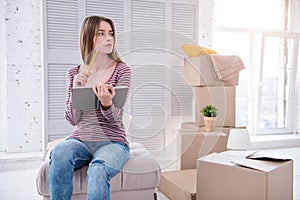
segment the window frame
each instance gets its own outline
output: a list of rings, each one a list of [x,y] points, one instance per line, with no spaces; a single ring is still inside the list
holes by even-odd
[[[296,57],[293,66],[294,67],[293,71],[298,73],[293,73],[293,77],[291,77],[291,81],[290,88],[291,93],[295,93],[295,87],[297,80],[296,78],[299,71],[297,71],[298,61],[298,57],[295,55],[298,55],[299,41],[299,33],[294,32],[282,31],[268,31],[256,29],[233,28],[216,26],[213,31],[213,36],[218,32],[238,33],[245,34],[249,34],[250,42],[250,52],[249,56],[250,60],[250,66],[246,66],[249,68],[249,86],[248,95],[246,98],[248,101],[248,124],[244,124],[248,127],[247,128],[252,135],[284,134],[296,132],[295,122],[297,117],[295,113],[291,113],[289,109],[287,112],[291,116],[287,117],[288,121],[287,128],[265,129],[260,129],[256,126],[259,113],[258,110],[258,104],[261,98],[260,84],[261,78],[257,78],[257,70],[261,71],[262,66],[263,42],[265,36],[290,37],[295,39],[296,48],[292,54]],[[255,47],[255,40],[260,37],[259,58],[256,58],[254,52],[258,50]],[[292,108],[297,106],[297,101],[296,97],[291,96],[290,103],[290,107]],[[255,68],[257,61],[254,60],[259,60],[259,67]],[[213,38],[213,44],[215,44],[215,40]],[[239,97],[236,98],[239,99]]]
[[[258,86],[257,91],[258,89],[256,112],[256,122],[254,128],[256,134],[260,134],[269,133],[273,134],[288,133],[293,133],[295,130],[294,123],[295,125],[296,116],[295,112],[291,112],[293,107],[294,109],[297,105],[296,100],[296,95],[290,95],[295,94],[296,90],[295,86],[296,84],[298,58],[299,38],[299,34],[297,33],[281,31],[272,32],[263,32],[261,40],[261,54],[260,61]],[[258,110],[261,105],[262,97],[262,89],[261,84],[263,81],[263,70],[265,42],[267,37],[272,37],[290,39],[294,39],[295,49],[291,49],[292,59],[291,64],[292,68],[290,70],[296,73],[290,73],[291,77],[289,81],[289,87],[290,93],[289,91],[290,96],[287,98],[289,99],[288,103],[286,121],[287,119],[287,124],[285,128],[277,128],[269,129],[259,128],[259,124],[260,116]]]
[[[247,51],[247,57],[249,60],[246,67],[249,71],[245,80],[249,82],[248,89],[248,95],[243,99],[247,101],[248,109],[247,123],[244,124],[252,135],[263,135],[280,134],[295,133],[299,132],[299,126],[297,123],[300,115],[298,115],[300,102],[299,101],[299,94],[296,98],[296,95],[292,96],[292,94],[295,94],[296,89],[295,85],[299,82],[299,63],[298,61],[299,57],[298,53],[299,45],[299,32],[300,26],[297,22],[300,16],[299,11],[299,3],[295,0],[282,0],[282,12],[283,12],[281,24],[281,28],[272,30],[264,28],[259,29],[257,28],[243,28],[236,26],[222,26],[222,24],[213,24],[212,33],[212,44],[216,43],[214,36],[219,32],[249,34],[249,44],[250,48],[249,53]],[[291,116],[286,117],[288,121],[287,123],[287,128],[260,129],[256,127],[260,125],[257,123],[258,119],[258,103],[261,96],[259,75],[257,70],[261,70],[262,57],[263,37],[266,35],[274,35],[284,37],[289,37],[287,36],[295,37],[296,45],[295,51],[293,54],[295,59],[295,63],[293,66],[293,72],[291,75],[289,88],[290,92],[290,107],[287,113]],[[291,113],[292,108],[296,109],[296,112]],[[237,103],[241,97],[237,96]],[[214,1],[215,10],[217,1]],[[260,36],[260,41],[256,38]],[[260,48],[256,47],[260,46]]]

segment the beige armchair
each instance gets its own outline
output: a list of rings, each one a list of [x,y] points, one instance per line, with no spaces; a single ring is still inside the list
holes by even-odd
[[[111,179],[111,200],[140,200],[142,196],[144,200],[156,200],[157,196],[155,190],[158,186],[160,182],[160,176],[161,172],[159,164],[151,154],[142,144],[132,142],[130,145],[130,158],[123,168],[121,172]],[[47,144],[48,153],[38,172],[36,179],[37,190],[44,200],[50,200],[48,184],[49,155],[50,150],[65,138]],[[72,200],[79,200],[86,199],[87,187],[87,183],[86,178],[88,166],[85,166],[74,171],[73,178],[73,193]],[[128,131],[131,120],[131,116],[126,114],[125,114],[123,119],[126,130]]]

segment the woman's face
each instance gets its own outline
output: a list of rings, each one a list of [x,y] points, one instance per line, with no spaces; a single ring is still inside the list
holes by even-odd
[[[97,48],[98,48],[99,52],[106,53],[106,54],[111,53],[112,53],[114,46],[114,33],[109,23],[105,21],[101,21],[98,30],[96,30],[96,33],[94,41],[94,49]]]

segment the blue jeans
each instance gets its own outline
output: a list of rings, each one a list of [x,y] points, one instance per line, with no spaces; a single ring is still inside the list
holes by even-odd
[[[49,182],[50,196],[51,200],[71,200],[73,189],[73,171],[86,165],[89,164],[87,175],[88,188],[87,189],[87,200],[110,200],[110,179],[118,173],[123,168],[129,157],[129,149],[127,145],[119,142],[82,142],[75,139],[69,139],[57,145],[50,154],[49,173]]]

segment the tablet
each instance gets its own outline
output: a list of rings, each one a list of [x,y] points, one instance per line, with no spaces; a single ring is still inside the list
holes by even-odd
[[[100,109],[100,102],[97,97],[93,91],[93,86],[88,85],[90,86],[85,86],[73,88],[72,91],[72,108],[75,109]],[[124,107],[129,87],[125,86],[117,86],[113,88],[115,89],[115,95],[112,100],[115,106],[120,108]]]

